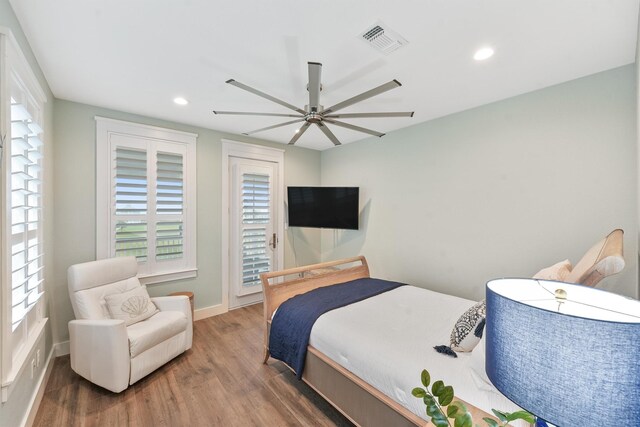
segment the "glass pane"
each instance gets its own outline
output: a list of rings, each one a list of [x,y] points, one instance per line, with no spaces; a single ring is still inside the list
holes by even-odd
[[[119,221],[116,225],[116,231],[115,256],[135,256],[139,262],[144,262],[147,258],[147,223],[143,221]]]
[[[270,222],[270,184],[268,175],[254,174],[243,174],[242,179],[242,219],[244,224],[265,224]]]
[[[116,148],[115,184],[114,188],[115,194],[116,215],[146,215],[147,211],[147,159],[145,151],[121,148]]]
[[[178,259],[183,258],[183,225],[181,221],[177,221],[175,222],[158,222],[156,232],[156,260],[161,260]]]

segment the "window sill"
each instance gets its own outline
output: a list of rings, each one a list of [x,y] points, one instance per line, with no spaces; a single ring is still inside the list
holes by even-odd
[[[192,269],[187,269],[170,271],[158,273],[141,275],[138,276],[141,284],[148,285],[172,281],[184,279],[197,277],[198,268],[190,268]]]
[[[25,369],[29,364],[27,363],[31,354],[43,335],[48,318],[43,318],[35,325],[23,347],[16,356],[12,363],[11,369],[6,379],[3,379],[1,389],[1,402],[4,403],[8,401],[8,399],[16,384],[16,380],[20,377]]]

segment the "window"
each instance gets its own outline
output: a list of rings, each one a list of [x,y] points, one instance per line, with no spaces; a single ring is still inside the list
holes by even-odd
[[[46,96],[28,65],[12,35],[0,33],[0,75],[8,76],[0,82],[0,134],[2,141],[0,156],[2,173],[0,177],[2,198],[0,202],[2,219],[1,248],[2,318],[2,402],[6,401],[14,381],[22,370],[29,355],[39,339],[46,323],[44,301],[44,272],[45,260],[43,250],[43,174],[45,150],[45,137],[43,111]]]
[[[135,256],[139,264],[139,273],[143,283],[154,283],[196,276],[196,203],[195,196],[196,174],[196,141],[197,135],[183,132],[103,118],[97,118],[97,258],[124,256]]]

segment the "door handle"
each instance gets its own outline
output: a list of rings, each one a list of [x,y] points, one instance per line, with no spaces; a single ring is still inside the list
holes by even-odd
[[[273,233],[272,236],[270,247],[271,245],[273,250],[274,249],[275,250],[277,246],[277,238],[276,233]]]

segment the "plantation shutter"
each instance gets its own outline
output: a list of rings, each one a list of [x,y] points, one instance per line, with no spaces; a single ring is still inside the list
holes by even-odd
[[[148,251],[147,224],[148,198],[147,151],[118,147],[115,150],[115,173],[113,186],[115,207],[115,256],[135,256],[139,262],[147,261]]]
[[[242,214],[242,287],[260,285],[260,273],[271,271],[271,258],[268,253],[268,247],[271,238],[270,233],[271,208],[269,175],[250,173],[243,173],[242,178],[241,198]]]
[[[39,123],[39,109],[32,103],[27,94],[16,85],[12,87],[10,116],[11,122],[10,132],[11,140],[8,149],[10,156],[10,188],[11,192],[9,218],[11,226],[10,236],[11,260],[11,317],[12,331],[14,331],[43,294],[43,267],[42,220],[42,162],[43,156],[41,135],[43,131]]]
[[[157,261],[177,259],[183,258],[184,246],[183,214],[184,192],[183,159],[182,154],[157,152],[156,206],[157,220],[156,226],[155,251]]]

